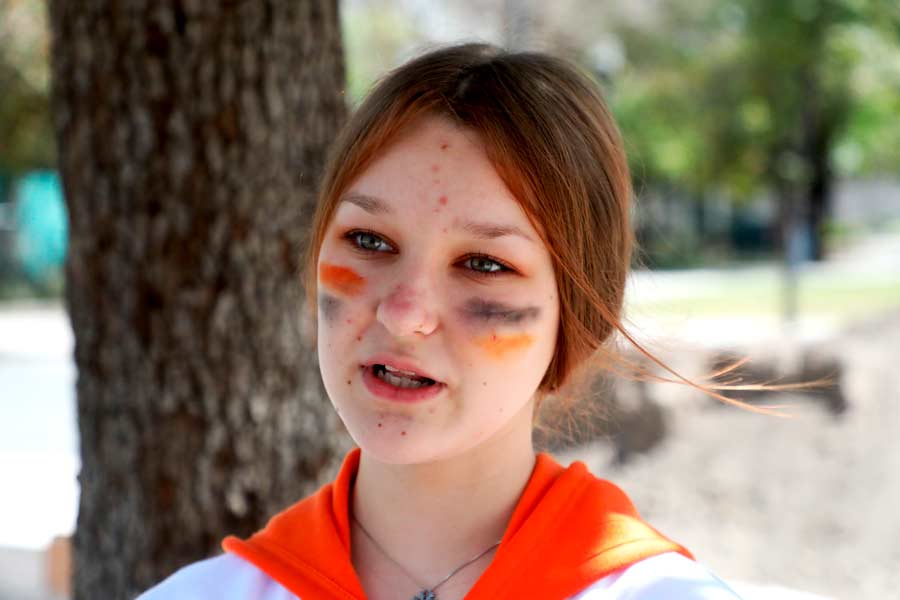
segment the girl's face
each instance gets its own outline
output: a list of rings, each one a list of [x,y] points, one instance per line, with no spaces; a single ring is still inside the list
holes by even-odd
[[[558,297],[550,255],[524,213],[490,163],[476,134],[443,118],[431,117],[421,120],[379,157],[344,194],[327,229],[318,262],[318,353],[325,389],[355,442],[378,459],[390,463],[422,463],[456,456],[492,438],[510,433],[530,435],[534,395],[554,353],[559,317]]]

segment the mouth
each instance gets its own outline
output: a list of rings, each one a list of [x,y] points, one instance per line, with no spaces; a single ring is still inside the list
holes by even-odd
[[[372,394],[384,399],[401,402],[417,402],[432,398],[443,390],[445,384],[414,371],[404,370],[382,363],[374,363],[369,365],[362,365],[364,384]]]
[[[420,375],[413,371],[401,370],[388,365],[375,363],[377,364],[370,365],[374,375],[381,380],[397,387],[408,389],[416,389],[436,384],[437,382],[431,378]]]

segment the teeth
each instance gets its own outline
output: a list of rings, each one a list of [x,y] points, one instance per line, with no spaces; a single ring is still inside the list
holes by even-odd
[[[385,365],[380,365],[373,368],[374,374],[379,378],[397,387],[413,389],[422,387],[426,385],[431,385],[426,381],[416,380],[403,376],[396,375],[393,373],[408,373],[408,372],[395,369]],[[415,376],[415,374],[410,373],[411,375]],[[394,372],[389,372],[389,370]]]
[[[397,373],[403,375],[414,377],[419,377],[419,375],[414,372],[397,369],[389,365],[383,365],[385,369],[393,373]]]

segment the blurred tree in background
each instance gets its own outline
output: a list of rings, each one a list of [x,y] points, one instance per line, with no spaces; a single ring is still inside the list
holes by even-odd
[[[247,536],[261,527],[270,516],[317,488],[344,454],[347,445],[323,391],[314,354],[302,332],[303,299],[298,279],[300,253],[314,206],[314,189],[329,145],[345,116],[343,55],[336,0],[181,3],[52,0],[49,7],[53,41],[53,112],[70,227],[65,298],[75,337],[78,419],[81,449],[80,502],[74,541],[74,598],[131,598],[183,565],[218,553],[225,534]]]
[[[55,163],[54,143],[49,115],[49,68],[48,64],[49,34],[46,28],[46,6],[44,2],[32,0],[0,0],[0,176],[12,178],[32,169],[51,168]]]
[[[900,170],[900,46],[900,5],[891,2],[843,0],[676,0],[659,4],[652,17],[635,20],[619,14],[614,29],[624,45],[625,65],[611,84],[614,109],[632,151],[634,175],[645,186],[683,191],[694,205],[701,238],[704,232],[703,210],[712,195],[738,204],[766,191],[775,197],[782,241],[797,230],[808,236],[808,258],[821,259],[824,255],[823,232],[836,176]]]

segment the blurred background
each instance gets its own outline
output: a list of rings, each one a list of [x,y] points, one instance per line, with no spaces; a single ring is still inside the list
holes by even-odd
[[[753,358],[739,374],[755,381],[833,376],[837,384],[827,390],[775,396],[741,396],[751,402],[785,404],[793,419],[766,417],[722,405],[676,384],[610,382],[600,390],[610,407],[587,436],[583,429],[538,440],[564,459],[584,459],[597,474],[621,484],[649,521],[685,546],[748,597],[888,598],[900,590],[900,374],[895,364],[900,355],[900,8],[891,0],[631,0],[627,2],[476,0],[344,0],[340,5],[348,80],[346,97],[353,106],[381,73],[435,43],[481,39],[514,48],[548,50],[574,60],[599,81],[626,140],[635,184],[637,229],[641,249],[626,301],[632,333],[685,374],[702,374],[733,357]],[[67,538],[74,529],[78,500],[79,447],[74,388],[73,335],[62,300],[67,238],[66,210],[56,163],[49,99],[49,38],[46,6],[38,0],[0,0],[0,490],[0,599],[67,598]]]

